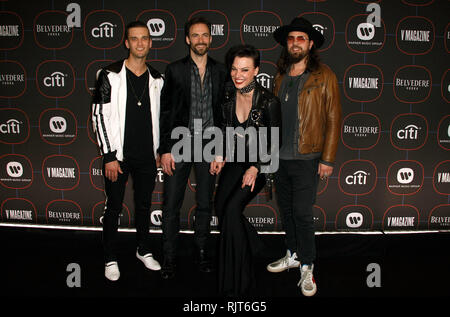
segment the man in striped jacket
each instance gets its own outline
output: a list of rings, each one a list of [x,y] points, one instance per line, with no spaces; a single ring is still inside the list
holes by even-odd
[[[160,94],[164,82],[161,74],[146,63],[146,58],[151,47],[152,41],[146,24],[138,20],[127,25],[125,44],[129,51],[129,56],[125,59],[114,63],[102,69],[99,75],[92,105],[92,120],[100,151],[103,157],[103,170],[106,197],[103,221],[103,239],[105,263],[105,277],[113,282],[120,278],[117,255],[117,240],[118,222],[122,207],[127,179],[130,174],[133,182],[137,247],[136,255],[150,270],[160,270],[160,264],[153,258],[149,245],[149,226],[151,199],[154,187],[158,161],[157,150],[159,146],[159,128]]]

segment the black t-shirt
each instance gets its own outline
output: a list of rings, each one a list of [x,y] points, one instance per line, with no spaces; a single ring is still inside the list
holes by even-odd
[[[153,146],[152,123],[148,83],[149,83],[149,72],[147,71],[139,77],[137,76],[127,68],[127,95],[126,114],[125,125],[124,148],[124,160],[144,161],[145,160],[154,159]],[[140,100],[141,105],[137,105]]]

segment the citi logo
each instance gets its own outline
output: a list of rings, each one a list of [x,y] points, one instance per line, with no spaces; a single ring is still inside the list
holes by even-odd
[[[347,227],[352,228],[357,228],[361,226],[363,222],[363,216],[361,213],[357,212],[351,212],[353,213],[349,213],[346,218],[346,223]]]
[[[20,162],[12,161],[13,162],[9,162],[6,166],[7,174],[11,177],[17,178],[22,176],[23,174],[23,167],[21,163]]]
[[[270,75],[266,73],[259,73],[257,76],[257,80],[260,85],[267,89],[270,89],[272,84],[273,76]]]
[[[410,168],[401,168],[397,173],[397,181],[401,184],[407,184],[411,183],[414,179],[414,171]]]
[[[375,26],[370,23],[360,23],[357,27],[357,35],[360,40],[363,40],[367,41],[373,39],[375,35]]]
[[[346,184],[351,185],[366,185],[367,183],[367,176],[371,175],[370,174],[364,171],[360,170],[355,172],[351,175],[348,175],[345,179]]]
[[[322,34],[324,34],[324,32],[325,28],[323,26],[319,24],[313,24],[313,28],[315,29]]]
[[[397,131],[397,138],[401,139],[402,140],[417,140],[418,138],[418,131],[421,129],[415,125],[412,124],[407,126],[403,129],[401,129]]]
[[[151,36],[160,36],[164,34],[165,32],[165,23],[162,19],[158,18],[153,18],[148,21],[147,24]]]
[[[49,124],[50,130],[54,133],[63,133],[65,132],[67,128],[67,124],[66,119],[60,116],[55,116],[51,118],[50,117]]]
[[[67,75],[60,72],[53,72],[50,76],[44,77],[43,82],[46,87],[64,87],[65,85],[65,77],[67,77]]]
[[[0,124],[0,132],[3,134],[20,134],[20,126],[23,123],[15,119],[9,119],[6,123]]]
[[[92,29],[91,31],[91,35],[95,38],[110,38],[114,37],[114,30],[117,25],[115,25],[109,22],[104,22],[99,25],[99,26]]]

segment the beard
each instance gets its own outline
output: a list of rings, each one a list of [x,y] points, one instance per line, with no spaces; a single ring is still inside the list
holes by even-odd
[[[288,51],[288,60],[289,64],[295,64],[299,62],[309,55],[309,50],[301,50],[303,51],[293,53],[290,51]]]
[[[206,45],[202,45],[196,44],[198,45],[191,45],[190,48],[196,55],[201,56],[205,55],[209,50],[209,45],[205,44]],[[197,46],[199,46],[202,48],[197,48]]]

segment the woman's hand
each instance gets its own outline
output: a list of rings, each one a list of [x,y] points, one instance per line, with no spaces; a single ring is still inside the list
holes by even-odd
[[[252,166],[249,168],[248,168],[244,174],[241,188],[243,188],[246,186],[251,186],[251,192],[253,191],[254,187],[258,172],[258,170],[256,167]]]
[[[213,162],[211,162],[210,167],[210,174],[214,175],[218,175],[223,167],[225,163],[225,162],[221,156],[217,156]]]

